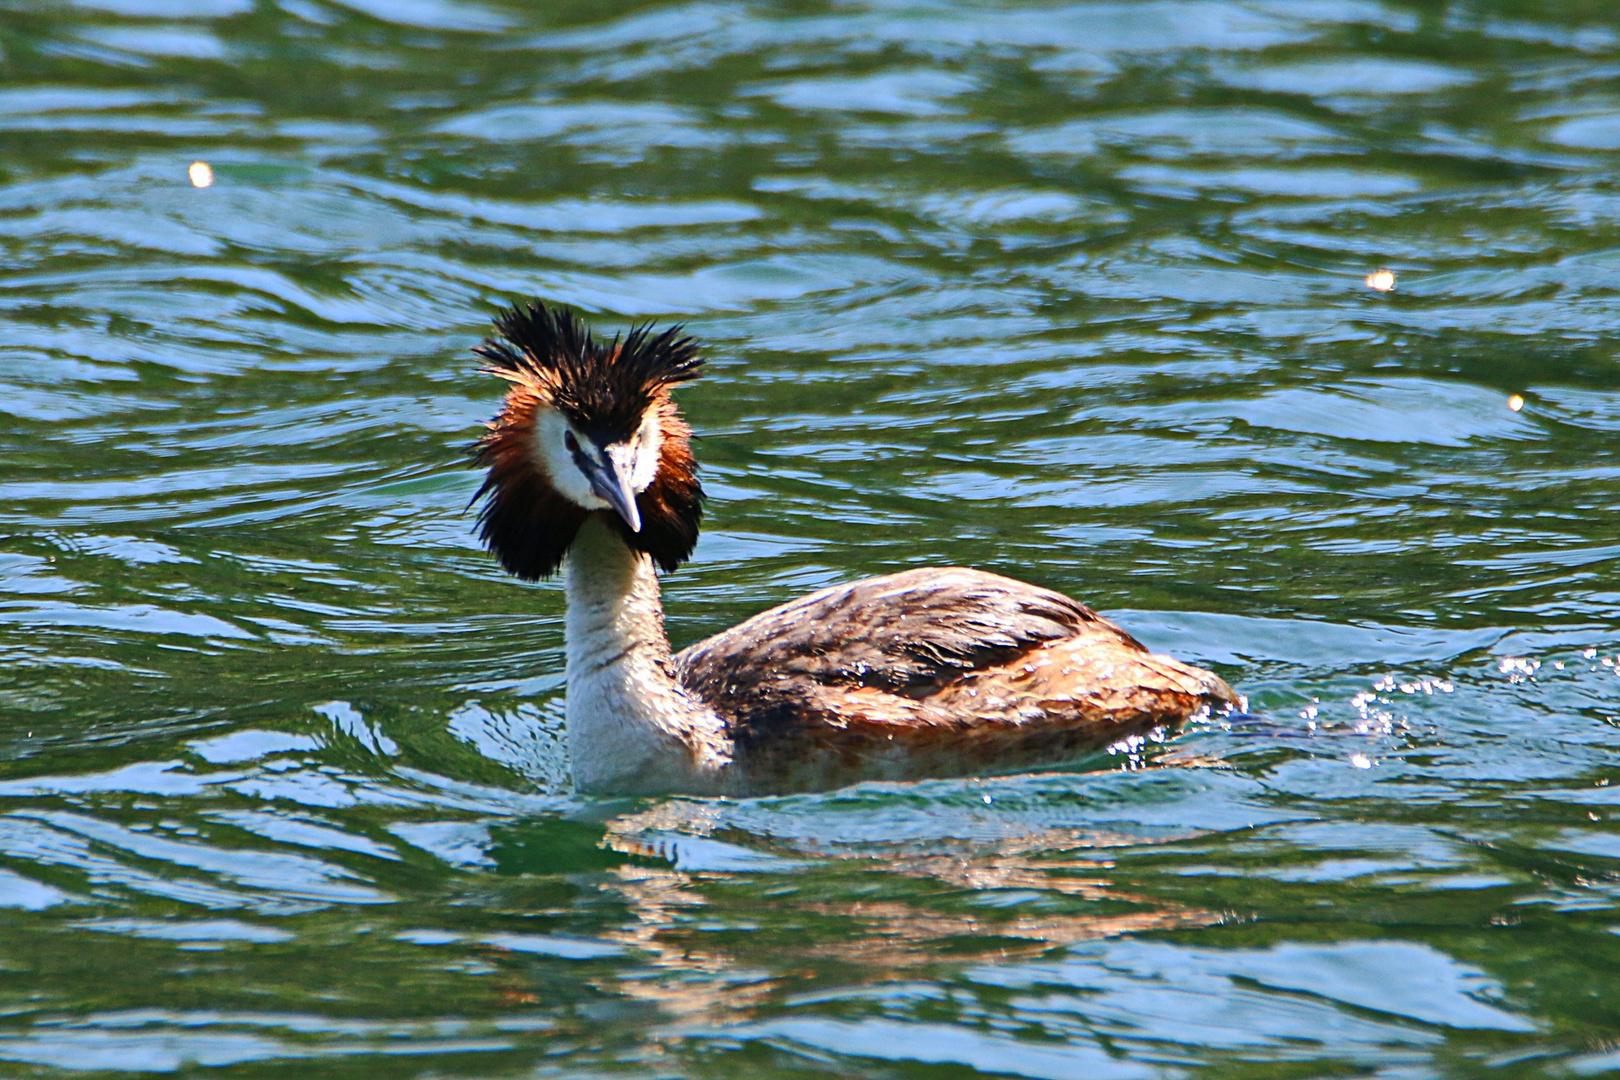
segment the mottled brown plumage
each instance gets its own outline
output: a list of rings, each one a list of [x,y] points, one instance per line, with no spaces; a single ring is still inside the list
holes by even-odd
[[[530,580],[568,568],[568,727],[576,779],[586,789],[629,792],[761,793],[825,788],[866,778],[900,779],[1002,771],[1064,761],[1158,726],[1173,728],[1203,708],[1238,703],[1217,675],[1149,651],[1122,629],[1066,595],[964,567],[914,570],[826,589],[768,611],[671,657],[653,562],[668,571],[689,557],[698,533],[702,497],[686,428],[669,389],[696,376],[701,364],[690,337],[640,328],[604,346],[571,314],[536,303],[502,313],[493,339],[476,350],[511,387],[474,454],[488,472],[482,488],[481,536],[510,572]]]
[[[1007,578],[965,568],[928,568],[828,588],[758,615],[675,656],[677,681],[728,719],[737,767],[757,786],[779,791],[823,788],[860,777],[903,779],[967,772],[995,772],[1073,758],[1158,726],[1175,727],[1203,706],[1236,703],[1231,689],[1211,673],[1151,652],[1115,624],[1064,595]]]

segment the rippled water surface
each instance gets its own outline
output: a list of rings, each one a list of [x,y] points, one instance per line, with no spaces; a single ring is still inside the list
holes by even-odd
[[[1141,0],[1113,3],[299,0],[0,0],[0,1074],[399,1077],[1240,1077],[1592,1075],[1620,1070],[1620,768],[1619,405],[1612,340],[1620,315],[1620,13],[1597,0]],[[860,788],[784,799],[599,801],[572,795],[560,746],[561,592],[506,580],[472,540],[465,450],[500,393],[469,356],[497,305],[534,294],[578,305],[609,328],[681,319],[706,342],[710,376],[683,392],[712,498],[696,560],[665,583],[677,645],[814,587],[919,564],[968,563],[1062,589],[1114,614],[1152,645],[1212,665],[1252,699],[1252,717],[1048,774]]]

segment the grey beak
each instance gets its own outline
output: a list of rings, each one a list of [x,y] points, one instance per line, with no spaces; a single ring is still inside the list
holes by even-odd
[[[633,533],[638,533],[642,525],[630,474],[632,462],[626,444],[603,445],[592,440],[591,445],[596,454],[586,453],[583,447],[575,450],[573,456],[580,470],[590,482],[593,492],[611,506],[627,524]]]

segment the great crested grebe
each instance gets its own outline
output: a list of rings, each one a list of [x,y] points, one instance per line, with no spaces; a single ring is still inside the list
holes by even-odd
[[[581,790],[616,793],[758,794],[830,788],[863,779],[903,779],[998,772],[1068,759],[1160,726],[1176,726],[1201,709],[1237,702],[1232,690],[1215,674],[1148,651],[1124,630],[1061,593],[967,568],[917,569],[830,587],[752,617],[731,629],[673,654],[666,633],[655,565],[670,572],[689,557],[698,538],[702,496],[686,426],[671,396],[671,387],[697,377],[702,363],[693,340],[675,327],[655,335],[646,326],[602,343],[571,313],[536,301],[499,314],[496,337],[474,350],[509,385],[501,408],[475,447],[476,463],[489,469],[482,486],[481,537],[509,573],[532,581],[566,568],[566,726],[575,783]]]

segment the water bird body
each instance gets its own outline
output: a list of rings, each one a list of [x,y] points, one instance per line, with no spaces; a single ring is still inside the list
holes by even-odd
[[[1232,690],[1212,673],[1149,651],[1121,628],[1066,595],[966,567],[918,569],[827,588],[770,610],[677,653],[667,639],[657,573],[687,561],[698,537],[702,497],[687,428],[670,392],[701,372],[696,344],[677,327],[655,334],[644,326],[608,343],[595,338],[573,314],[536,302],[503,312],[477,353],[510,388],[476,448],[477,463],[488,470],[481,490],[480,536],[509,573],[529,581],[564,572],[566,603],[566,728],[575,783],[581,790],[612,793],[756,794],[825,789],[864,779],[902,779],[1000,772],[1064,761],[1158,727],[1175,727],[1200,710],[1236,702]]]

